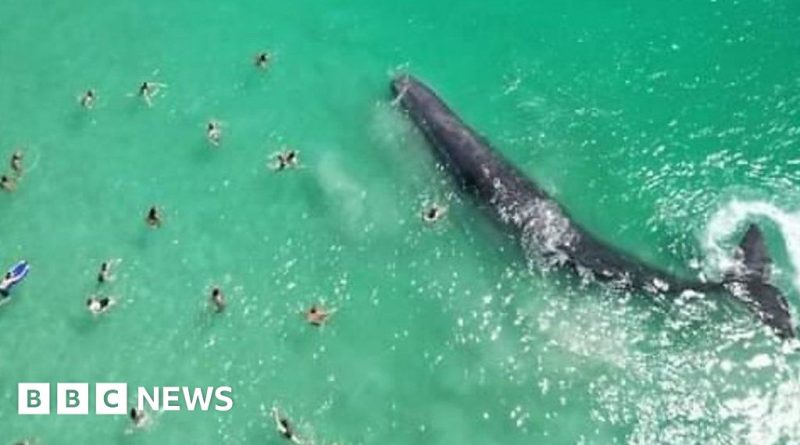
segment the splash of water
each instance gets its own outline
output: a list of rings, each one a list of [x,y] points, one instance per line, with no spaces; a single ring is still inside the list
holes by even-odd
[[[717,211],[708,222],[702,243],[707,256],[707,265],[713,272],[720,273],[735,268],[734,250],[729,243],[743,224],[757,217],[767,218],[776,224],[781,233],[794,272],[793,283],[796,290],[800,291],[800,211],[794,212],[784,210],[774,204],[763,201],[750,201],[732,200]]]

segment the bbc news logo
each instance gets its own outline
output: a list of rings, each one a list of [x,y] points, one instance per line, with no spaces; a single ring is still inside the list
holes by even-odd
[[[229,386],[195,388],[172,386],[146,388],[138,387],[136,393],[137,409],[142,410],[146,408],[152,411],[206,411],[213,410],[223,412],[229,411],[233,407],[232,390]],[[55,399],[57,415],[88,415],[91,403],[89,383],[56,383]],[[103,415],[124,415],[128,413],[128,387],[126,383],[95,383],[94,388],[94,414]],[[18,415],[49,415],[51,411],[51,385],[47,383],[18,383]]]

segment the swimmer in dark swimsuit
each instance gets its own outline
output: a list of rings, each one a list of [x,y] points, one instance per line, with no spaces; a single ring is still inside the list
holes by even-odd
[[[90,297],[86,302],[87,307],[90,312],[95,315],[101,314],[105,312],[113,305],[114,301],[108,297],[103,297],[99,298],[95,297]]]
[[[81,106],[87,109],[91,109],[93,107],[96,97],[95,90],[89,89],[81,96],[80,101]]]
[[[101,263],[101,267],[97,277],[98,283],[103,283],[107,282],[111,280],[111,265],[109,261]]]
[[[144,410],[141,410],[132,406],[129,413],[129,416],[135,427],[140,427],[144,426],[147,421],[147,416]]]
[[[211,302],[214,306],[217,313],[223,312],[226,306],[226,302],[225,297],[219,287],[213,287],[211,294]]]
[[[281,171],[290,168],[296,167],[298,163],[299,153],[298,151],[292,149],[276,154],[274,166],[274,170]]]
[[[155,90],[153,85],[149,82],[145,81],[140,86],[139,91],[139,95],[141,96],[145,96],[150,94]]]
[[[265,52],[261,52],[255,56],[254,61],[255,66],[261,69],[265,69],[268,65],[270,60],[270,56],[269,53]]]
[[[10,293],[9,288],[12,281],[13,276],[11,272],[7,272],[4,277],[0,282],[0,296],[4,297],[9,297]]]
[[[148,225],[155,228],[160,227],[162,223],[162,220],[159,212],[156,206],[151,206],[148,212],[145,220]]]
[[[433,204],[425,209],[422,214],[422,217],[424,221],[429,223],[433,223],[439,220],[443,217],[446,212],[446,208],[442,207],[437,204]]]
[[[2,175],[0,178],[0,188],[8,192],[12,192],[16,190],[17,183],[14,179],[7,175]]]
[[[165,85],[152,82],[146,81],[141,84],[139,88],[138,95],[144,99],[148,106],[152,106],[152,101],[159,91],[159,88]]]
[[[296,444],[300,445],[303,443],[299,438],[294,431],[293,427],[289,421],[286,417],[280,415],[277,408],[272,408],[272,416],[276,424],[276,429],[281,436],[286,439]]]

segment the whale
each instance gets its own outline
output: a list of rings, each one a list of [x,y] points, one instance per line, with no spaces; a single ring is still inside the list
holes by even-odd
[[[781,291],[769,282],[772,264],[763,233],[757,225],[750,223],[735,253],[737,267],[727,272],[719,282],[682,278],[640,260],[633,254],[616,247],[585,228],[570,216],[568,210],[558,203],[541,187],[511,163],[485,139],[459,118],[431,88],[410,74],[401,74],[390,80],[392,102],[404,112],[424,136],[442,169],[448,172],[457,186],[483,207],[503,226],[509,228],[522,245],[525,252],[531,254],[545,266],[556,266],[573,272],[582,279],[618,289],[674,297],[689,291],[705,294],[717,293],[732,296],[781,339],[794,338],[796,334],[787,300]]]

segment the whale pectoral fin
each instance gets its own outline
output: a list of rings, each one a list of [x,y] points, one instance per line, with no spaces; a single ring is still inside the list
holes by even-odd
[[[755,224],[750,224],[740,244],[738,253],[743,269],[737,273],[729,275],[726,287],[749,307],[762,322],[774,329],[781,338],[795,338],[795,333],[787,300],[778,288],[768,283],[772,261],[767,249],[763,234]]]
[[[744,273],[749,278],[765,281],[769,279],[772,260],[768,252],[762,231],[754,224],[750,224],[743,238],[739,245],[739,252],[744,269]]]

